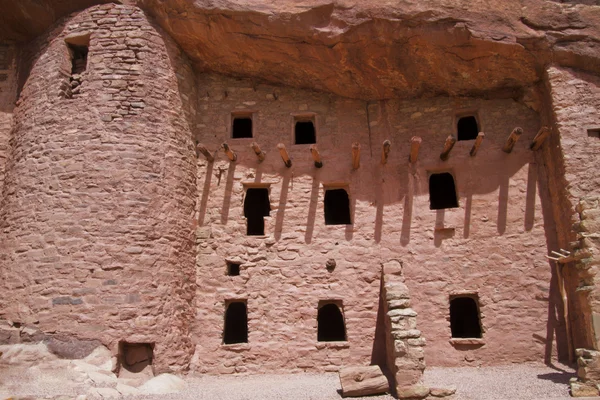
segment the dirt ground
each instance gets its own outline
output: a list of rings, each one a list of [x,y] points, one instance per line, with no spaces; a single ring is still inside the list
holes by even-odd
[[[192,375],[184,376],[182,381],[175,377],[176,383],[166,388],[167,392],[156,394],[144,394],[137,392],[125,394],[122,386],[110,372],[100,373],[100,369],[93,369],[87,364],[65,360],[43,360],[36,365],[0,364],[0,399],[24,399],[83,400],[124,398],[133,399],[196,400],[257,400],[286,399],[309,400],[341,400],[339,379],[337,373],[276,375],[236,375],[220,376]],[[521,364],[500,367],[428,368],[425,374],[425,386],[443,388],[456,387],[456,395],[446,398],[452,400],[569,399],[568,383],[575,370],[565,366],[548,366],[541,364]],[[369,400],[390,400],[394,398],[389,395],[365,397]],[[173,393],[166,393],[170,390],[179,390]]]

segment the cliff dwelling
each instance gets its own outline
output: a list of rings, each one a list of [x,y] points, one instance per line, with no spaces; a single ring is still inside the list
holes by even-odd
[[[337,371],[348,366],[379,366],[398,398],[426,398],[431,392],[422,384],[425,367],[490,366],[536,362],[574,364],[579,372],[571,384],[572,395],[599,395],[600,291],[595,279],[600,260],[600,6],[597,2],[534,0],[487,3],[434,2],[402,9],[377,0],[364,5],[341,2],[284,3],[133,0],[118,2],[87,0],[53,3],[47,0],[6,7],[0,27],[0,345],[22,343],[27,338],[103,344],[119,362],[121,373],[187,372],[214,375]]]

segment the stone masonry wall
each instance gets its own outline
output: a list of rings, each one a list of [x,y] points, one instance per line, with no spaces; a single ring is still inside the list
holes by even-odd
[[[12,117],[16,95],[17,88],[16,81],[16,48],[14,44],[0,42],[0,193],[3,185],[5,165],[8,151],[8,143],[12,126]]]
[[[71,16],[24,49],[20,65],[20,80],[23,85],[16,111],[0,211],[0,281],[2,297],[0,318],[35,326],[45,332],[80,339],[99,339],[116,353],[119,341],[155,343],[154,358],[156,371],[182,368],[188,364],[192,351],[189,335],[189,324],[193,317],[194,254],[195,158],[189,120],[194,112],[194,76],[185,55],[138,8],[109,4],[95,7]],[[65,38],[71,39],[90,35],[87,66],[78,94],[69,100],[63,91],[71,73],[71,61]]]
[[[570,278],[569,293],[571,329],[573,333],[574,347],[587,349],[578,351],[579,377],[584,384],[572,386],[573,395],[598,396],[598,389],[595,384],[600,383],[600,353],[591,350],[600,350],[600,295],[598,277],[598,268],[600,264],[600,176],[597,171],[596,157],[600,151],[600,78],[568,69],[552,67],[547,70],[552,103],[552,107],[557,129],[560,134],[560,142],[556,144],[555,157],[560,157],[564,165],[564,190],[568,207],[561,210],[572,225],[572,232],[569,238],[571,242],[563,244],[571,251],[575,261],[567,264],[563,267],[566,275]],[[589,380],[593,385],[584,385]]]
[[[388,259],[402,259],[414,309],[419,315],[419,327],[428,344],[424,355],[429,365],[496,364],[540,360],[564,346],[564,326],[553,318],[559,306],[551,292],[551,270],[546,258],[546,235],[540,197],[547,194],[538,187],[538,166],[529,145],[540,126],[538,113],[513,100],[490,100],[443,97],[405,101],[393,100],[371,103],[302,90],[271,86],[208,74],[197,75],[199,99],[196,132],[200,141],[213,152],[226,140],[238,157],[234,164],[219,150],[213,164],[198,156],[197,312],[192,334],[196,349],[192,364],[194,370],[211,373],[318,370],[336,370],[342,365],[371,363],[378,311],[380,264]],[[477,345],[454,345],[450,342],[449,297],[460,293],[477,294],[482,317],[483,340]],[[486,137],[476,157],[469,157],[472,141],[458,141],[447,162],[438,159],[447,135],[455,132],[455,116],[475,112]],[[243,207],[245,188],[268,186],[271,214],[265,218],[265,237],[247,236]],[[316,340],[318,302],[332,300],[343,307],[348,341],[325,344]],[[246,300],[248,308],[249,343],[237,345],[222,345],[225,304],[231,300]],[[436,211],[429,208],[428,173],[450,171],[455,177],[460,207]],[[353,225],[344,226],[324,225],[324,188],[348,188]],[[292,145],[294,115],[316,114],[317,144],[325,166],[315,168],[307,145]],[[253,112],[254,139],[231,139],[231,112]],[[510,155],[500,151],[511,130],[518,125],[525,131]],[[412,135],[423,137],[418,163],[412,166],[407,162]],[[361,142],[361,168],[351,169],[351,143]],[[284,166],[275,145],[285,143],[294,163],[289,169]],[[381,165],[381,145],[388,138],[392,144],[388,164]],[[226,261],[242,263],[240,276],[226,276]],[[267,154],[260,164],[249,145],[255,140]],[[326,267],[327,260],[335,260],[336,268],[330,272]]]
[[[385,321],[387,364],[387,369],[391,371],[393,379],[393,393],[399,398],[425,398],[429,393],[429,389],[423,386],[422,377],[425,368],[424,353],[425,339],[421,338],[421,333],[417,328],[417,314],[411,307],[410,295],[402,275],[402,264],[397,260],[390,260],[382,265],[382,292]]]

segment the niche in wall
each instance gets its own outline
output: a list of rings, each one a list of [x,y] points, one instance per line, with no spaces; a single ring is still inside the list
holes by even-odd
[[[253,119],[251,113],[233,113],[231,119],[232,117],[232,124],[231,133],[232,131],[231,137],[235,139],[242,138],[253,138]]]
[[[240,274],[240,263],[227,262],[227,275],[230,276],[239,276]]]
[[[316,136],[315,119],[314,115],[309,115],[305,116],[294,116],[294,144],[316,144]]]
[[[247,225],[247,235],[265,235],[264,222],[264,217],[270,215],[270,205],[268,188],[247,188],[244,200],[244,216],[246,217]]]
[[[591,129],[587,129],[588,138],[589,137],[600,138],[600,128],[589,128]]]
[[[247,306],[245,301],[231,301],[226,304],[225,318],[224,325],[223,343],[225,344],[248,343],[248,327]]]
[[[318,326],[318,341],[324,342],[337,341],[346,341],[346,329],[343,315],[338,305],[330,301],[322,301],[319,305],[317,320]]]
[[[452,338],[482,338],[482,331],[480,319],[480,314],[477,295],[466,295],[464,296],[452,296],[450,299],[450,321]]]
[[[341,188],[337,189],[325,189],[324,203],[325,225],[344,225],[351,224],[350,203],[348,193],[345,189]]]
[[[90,35],[89,33],[70,35],[65,38],[65,42],[68,48],[68,52],[70,57],[71,70],[68,89],[64,90],[66,98],[71,98],[79,93],[84,80],[83,73],[87,70],[89,47]]]
[[[119,365],[119,374],[125,370],[131,373],[140,373],[150,367],[150,372],[151,372],[153,357],[154,343],[132,343],[121,341],[119,344],[119,351],[118,355]]]
[[[457,124],[457,137],[458,141],[471,140],[476,139],[479,132],[479,128],[477,120],[475,116],[471,115],[467,116],[464,116],[458,119]]]
[[[429,182],[430,204],[430,209],[434,210],[441,209],[454,208],[458,207],[458,202],[455,184],[452,174],[446,172],[441,173],[434,173],[430,175]]]

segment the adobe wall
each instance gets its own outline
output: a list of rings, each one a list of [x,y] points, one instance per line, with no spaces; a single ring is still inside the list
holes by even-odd
[[[10,133],[12,128],[12,117],[16,95],[17,88],[16,81],[16,46],[11,43],[4,43],[0,42],[0,194],[2,189],[4,178],[4,172],[8,150]]]
[[[198,204],[197,313],[192,335],[196,350],[192,365],[193,370],[211,373],[318,370],[333,371],[342,365],[370,363],[373,352],[379,299],[381,264],[393,259],[401,260],[423,336],[428,340],[424,358],[428,365],[497,364],[541,360],[558,347],[564,356],[564,327],[552,316],[562,315],[548,262],[541,197],[549,196],[544,182],[539,182],[540,168],[528,146],[539,128],[539,115],[522,104],[509,99],[491,100],[441,97],[415,100],[393,100],[369,103],[324,94],[204,74],[197,77],[199,97],[198,139],[212,151],[226,140],[239,159],[232,164],[220,150],[213,164],[198,156]],[[467,292],[479,295],[484,333],[483,345],[455,346],[450,343],[449,295]],[[272,216],[265,218],[266,238],[248,237],[243,212],[244,188],[268,183]],[[455,114],[476,112],[486,137],[476,157],[469,157],[472,141],[458,142],[446,163],[438,159],[447,135],[455,132]],[[343,304],[348,341],[340,344],[318,343],[316,334],[318,302],[322,300],[335,300]],[[247,300],[249,316],[249,344],[222,345],[223,317],[227,300]],[[456,178],[459,208],[436,211],[429,210],[428,172],[451,171]],[[349,226],[324,225],[324,185],[349,187],[353,225]],[[292,145],[293,114],[316,113],[317,143],[325,166],[315,169],[307,145]],[[230,140],[230,113],[245,110],[254,112],[255,138]],[[510,155],[500,151],[510,132],[517,125],[525,131]],[[424,138],[416,166],[408,165],[410,139],[414,134]],[[354,172],[351,167],[351,143],[361,142],[361,167]],[[284,142],[294,162],[286,169],[275,146]],[[226,276],[226,260],[243,263],[240,277]],[[381,145],[388,138],[392,144],[388,164],[381,165]],[[255,140],[268,154],[260,165],[249,144]],[[328,259],[337,261],[332,273],[325,266]]]
[[[193,114],[194,77],[186,59],[174,43],[149,21],[140,9],[118,5],[94,6],[70,17],[24,49],[20,65],[20,80],[23,85],[15,117],[0,213],[0,281],[2,297],[1,318],[38,328],[44,332],[67,338],[98,339],[116,353],[119,340],[155,343],[156,370],[179,369],[187,364],[192,352],[188,328],[192,315],[194,260],[193,218],[196,192],[195,159],[191,129],[186,118]],[[88,63],[79,94],[65,99],[71,71],[71,62],[65,38],[90,33]]]
[[[571,250],[578,260],[565,266],[565,272],[571,279],[569,298],[571,305],[570,310],[573,316],[574,347],[579,348],[587,348],[600,349],[600,300],[596,275],[600,261],[600,175],[597,171],[597,156],[600,150],[600,133],[588,133],[588,129],[600,131],[600,78],[573,70],[551,66],[547,71],[547,78],[552,101],[552,108],[557,130],[560,134],[560,153],[552,155],[561,160],[564,172],[563,187],[564,202],[566,206],[562,211],[569,223],[572,230],[565,245]]]

